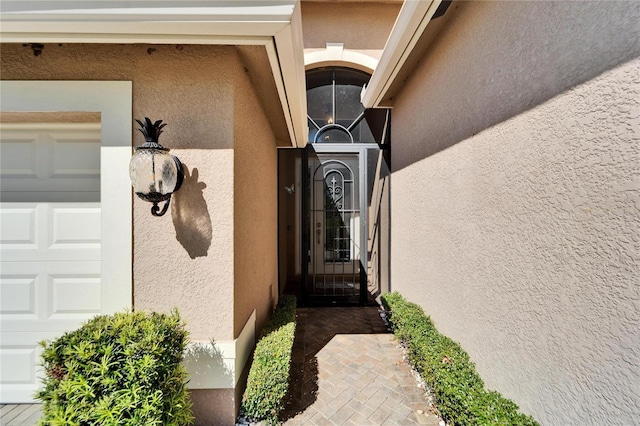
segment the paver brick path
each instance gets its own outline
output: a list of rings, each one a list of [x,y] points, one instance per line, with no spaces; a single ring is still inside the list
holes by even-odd
[[[290,389],[282,419],[286,425],[403,425],[416,424],[436,426],[440,419],[431,413],[431,406],[422,389],[418,387],[408,365],[403,359],[403,353],[395,336],[388,331],[376,307],[331,307],[327,308],[298,308],[298,319],[292,359],[292,368]]]

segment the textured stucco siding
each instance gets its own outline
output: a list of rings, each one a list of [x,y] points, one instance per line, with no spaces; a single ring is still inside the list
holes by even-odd
[[[325,49],[327,43],[344,43],[344,49],[379,59],[395,20],[401,7],[401,3],[361,3],[339,2],[303,2],[301,10],[303,25],[303,36],[305,53]]]
[[[235,73],[234,90],[237,95],[234,104],[234,132],[235,136],[234,153],[234,186],[235,190],[234,207],[234,281],[234,310],[235,336],[236,338],[255,308],[257,316],[256,321],[258,331],[265,324],[277,300],[278,285],[277,236],[277,161],[276,140],[263,110],[246,73],[242,71]]]
[[[470,354],[487,386],[514,400],[543,424],[569,425],[636,424],[640,418],[640,163],[640,3],[628,2],[464,2],[451,12],[456,14],[419,65],[394,103],[392,130],[392,288],[423,306],[443,333],[459,341]]]
[[[134,197],[133,273],[134,287],[133,301],[135,309],[166,311],[178,306],[193,340],[230,340],[234,339],[233,308],[234,180],[234,75],[241,67],[234,48],[215,46],[183,46],[115,45],[47,44],[40,56],[35,57],[30,48],[17,44],[2,44],[2,78],[6,80],[125,80],[133,82],[133,114],[137,119],[148,115],[152,120],[162,119],[168,124],[159,140],[183,161],[187,174],[183,186],[172,198],[170,209],[164,217],[154,218],[150,212],[151,204]],[[144,142],[142,135],[135,130],[133,137],[134,145]]]

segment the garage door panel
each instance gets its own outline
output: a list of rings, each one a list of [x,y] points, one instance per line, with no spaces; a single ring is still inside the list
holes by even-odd
[[[15,250],[37,250],[39,247],[36,239],[37,233],[37,227],[39,210],[37,204],[12,204],[4,203],[0,205],[0,246],[2,249]]]
[[[41,380],[44,373],[40,363],[41,354],[43,350],[37,342],[41,340],[51,340],[59,336],[61,332],[35,332],[5,333],[3,329],[3,339],[0,348],[0,379],[3,383],[0,387],[0,400],[4,403],[20,403],[37,402],[34,397],[35,392],[41,385]]]
[[[102,298],[101,263],[97,261],[83,262],[68,262],[3,262],[0,277],[0,293],[2,297],[0,317],[3,331],[9,331],[21,329],[28,331],[39,329],[48,330],[61,329],[58,321],[68,324],[76,324],[102,312]]]
[[[3,199],[12,192],[54,192],[81,191],[98,192],[100,188],[100,151],[101,145],[99,124],[53,124],[46,125],[40,124],[37,131],[5,124],[0,129],[2,166],[0,186],[4,194]]]
[[[3,261],[15,262],[22,261],[62,261],[70,259],[81,261],[101,260],[101,212],[100,203],[0,203],[0,218],[2,233],[0,244],[0,255]]]
[[[71,274],[50,276],[49,281],[50,303],[49,308],[49,319],[58,319],[89,318],[101,312],[101,286],[100,273],[89,275]]]
[[[21,274],[11,275],[3,273],[0,277],[0,315],[10,317],[25,319],[37,319],[36,308],[36,291],[38,276],[37,274]]]
[[[35,392],[40,386],[41,378],[43,374],[42,368],[38,365],[41,352],[40,348],[34,345],[26,346],[11,346],[0,348],[0,379],[4,385],[0,389],[0,399],[4,403],[20,403],[37,402],[34,397]]]
[[[100,139],[78,138],[69,137],[72,135],[61,135],[52,141],[53,154],[52,159],[52,177],[57,178],[85,178],[81,180],[90,180],[99,185],[96,189],[99,189],[100,165],[100,158],[99,154],[100,146]],[[80,162],[76,160],[79,157],[84,159]]]
[[[35,381],[35,376],[34,366],[38,363],[37,352],[37,345],[21,346],[3,345],[0,349],[0,374],[3,383],[10,384],[33,384]]]
[[[38,177],[36,162],[37,149],[37,134],[32,133],[26,134],[9,134],[3,131],[0,134],[0,139],[2,139],[2,144],[0,147],[0,176],[3,180],[17,178],[22,179],[26,178],[37,179]]]
[[[72,202],[67,205],[55,204],[50,204],[51,212],[51,244],[48,248],[48,252],[52,249],[65,249],[100,250],[101,234],[101,213],[99,203],[91,203],[91,205],[87,203],[78,204]]]

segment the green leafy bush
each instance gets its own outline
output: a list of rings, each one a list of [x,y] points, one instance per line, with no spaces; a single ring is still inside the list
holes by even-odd
[[[500,425],[517,425],[530,426],[538,424],[533,418],[520,413],[517,405],[494,391],[485,390],[483,381],[476,371],[473,363],[458,343],[439,333],[430,319],[418,305],[408,302],[398,292],[384,294],[381,298],[394,332],[407,345],[409,359],[421,375],[426,384],[433,390],[436,407],[447,422],[453,426]]]
[[[177,311],[169,315],[143,312],[119,313],[112,316],[97,316],[79,328],[49,343],[43,342],[42,363],[45,369],[44,388],[35,396],[44,403],[43,414],[40,424],[49,425],[184,425],[193,423],[191,405],[186,388],[186,372],[181,364],[182,356],[187,340],[187,333]]]
[[[283,407],[283,401],[288,391],[291,356],[295,331],[296,299],[292,296],[283,296],[275,312],[269,322],[262,331],[255,349],[253,360],[249,374],[246,389],[244,393],[241,407],[244,414],[256,420],[263,420],[270,424],[279,424],[278,415]]]

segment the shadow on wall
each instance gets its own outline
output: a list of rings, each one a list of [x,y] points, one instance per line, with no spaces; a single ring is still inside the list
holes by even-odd
[[[182,185],[179,191],[175,192],[172,197],[172,207],[171,211],[174,225],[176,232],[176,238],[184,248],[192,259],[206,256],[212,240],[212,223],[205,200],[203,195],[203,191],[206,186],[205,182],[198,182],[198,177],[199,173],[196,167],[190,172],[183,163],[184,179]]]
[[[489,128],[527,111],[640,55],[640,41],[637,17],[640,13],[640,2],[461,2],[451,9],[455,14],[426,54],[396,101],[393,124],[396,130],[401,129],[405,140],[401,149],[394,152],[393,168],[395,172],[421,159],[429,157]],[[415,126],[415,122],[423,120],[423,124]]]

